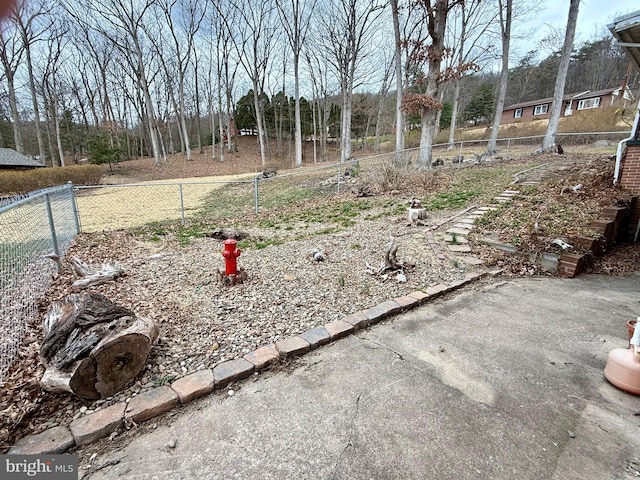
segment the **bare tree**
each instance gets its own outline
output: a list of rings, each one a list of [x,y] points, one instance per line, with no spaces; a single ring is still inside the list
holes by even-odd
[[[351,125],[353,92],[356,81],[356,69],[364,53],[365,44],[371,35],[376,21],[382,13],[383,5],[376,0],[359,1],[355,0],[335,0],[328,4],[329,9],[322,13],[322,21],[327,36],[325,46],[331,54],[331,63],[337,73],[340,83],[342,102],[341,141],[341,162],[348,161],[351,157]]]
[[[262,95],[270,57],[277,40],[277,30],[275,22],[275,11],[269,0],[258,0],[250,2],[233,2],[229,5],[235,10],[237,23],[233,25],[226,22],[228,30],[232,33],[232,42],[237,54],[238,60],[244,69],[252,84],[253,96],[262,166],[266,164],[266,135],[264,123],[264,105],[262,101]],[[231,125],[229,125],[229,135],[231,135]]]
[[[542,151],[549,151],[554,147],[556,134],[563,105],[564,89],[572,53],[578,14],[580,0],[570,0],[570,4],[564,42],[561,52],[559,65],[555,83],[554,93],[548,126],[544,136],[541,148]]]
[[[402,67],[403,63],[402,52],[402,41],[400,33],[399,11],[398,0],[390,0],[395,46],[394,66],[396,85],[396,137],[395,150],[398,153],[404,150],[404,139],[405,119],[402,107],[403,101],[403,91],[404,89]]]
[[[88,0],[79,0],[75,2],[67,2],[66,8],[76,20],[87,29],[92,29],[109,40],[121,54],[126,63],[127,69],[134,73],[137,87],[144,105],[144,116],[151,144],[152,152],[156,166],[160,165],[164,156],[160,149],[164,147],[159,140],[153,101],[151,95],[150,81],[148,69],[151,63],[146,56],[147,51],[143,27],[147,25],[147,13],[154,5],[156,0],[143,0],[139,2],[122,2],[118,0],[105,0],[97,4]],[[87,17],[87,12],[95,13],[95,18]]]
[[[23,2],[16,7],[12,12],[10,19],[16,26],[23,43],[26,64],[34,118],[34,123],[41,161],[45,162],[46,154],[40,123],[40,111],[36,89],[36,81],[33,69],[32,47],[36,42],[40,41],[45,33],[47,33],[53,23],[53,19],[49,16],[52,10],[52,6],[47,3],[48,0],[39,0],[35,2]]]
[[[50,129],[49,125],[53,122],[57,149],[53,148],[51,136],[49,133],[49,149],[52,159],[53,166],[65,166],[65,160],[60,128],[60,113],[59,109],[61,100],[63,93],[61,65],[62,61],[62,53],[65,48],[68,41],[66,37],[67,30],[61,25],[53,26],[46,48],[47,56],[43,58],[42,70],[39,76],[41,79],[41,90],[44,101],[46,116],[48,118],[47,127],[48,132],[50,133]],[[58,158],[53,154],[56,149]]]
[[[177,73],[177,108],[178,121],[184,149],[188,160],[192,160],[189,134],[186,124],[185,101],[185,80],[191,57],[193,53],[195,38],[206,12],[207,3],[196,0],[157,0],[172,40],[172,55],[175,67],[171,73]],[[180,31],[173,18],[178,19]]]
[[[21,127],[21,121],[19,113],[15,81],[16,73],[22,62],[24,50],[24,46],[14,34],[14,27],[9,22],[0,28],[0,59],[7,84],[7,89],[10,106],[13,128],[15,147],[18,152],[23,153],[25,152],[22,136]]]
[[[501,32],[502,57],[501,68],[495,104],[492,124],[490,136],[487,147],[487,152],[492,153],[496,152],[496,146],[502,112],[503,111],[509,75],[509,57],[513,8],[512,9],[513,0],[498,0],[499,14],[499,20]]]
[[[406,111],[419,113],[421,118],[421,129],[420,150],[418,156],[418,163],[423,168],[431,168],[431,163],[433,142],[438,129],[437,122],[442,106],[440,99],[440,85],[461,73],[452,68],[442,71],[443,61],[446,54],[445,47],[445,37],[447,17],[450,11],[462,2],[462,0],[436,0],[432,5],[432,0],[424,0],[420,2],[426,18],[428,32],[431,43],[418,45],[412,60],[417,66],[425,62],[428,68],[427,75],[423,78],[419,79],[418,83],[424,85],[424,93],[405,96],[403,107]]]
[[[299,71],[301,51],[309,28],[311,16],[317,0],[288,0],[288,4],[283,0],[276,0],[276,2],[282,25],[286,33],[293,54],[294,76],[295,125],[295,166],[302,166],[302,133],[300,107],[300,86]]]
[[[493,42],[493,36],[490,31],[490,26],[494,24],[498,13],[493,3],[480,0],[471,0],[461,4],[460,8],[456,10],[455,23],[456,30],[451,32],[455,45],[452,57],[457,64],[458,71],[478,71],[480,68],[479,64]],[[454,149],[454,138],[459,108],[462,78],[458,76],[452,80],[453,84],[453,92],[452,109],[448,143],[448,150]]]

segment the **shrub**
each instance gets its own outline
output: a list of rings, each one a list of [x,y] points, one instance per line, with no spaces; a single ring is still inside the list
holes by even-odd
[[[37,190],[71,182],[78,185],[92,185],[99,184],[102,176],[102,168],[96,165],[83,165],[77,166],[46,168],[14,171],[0,170],[0,195],[7,195],[22,194]]]

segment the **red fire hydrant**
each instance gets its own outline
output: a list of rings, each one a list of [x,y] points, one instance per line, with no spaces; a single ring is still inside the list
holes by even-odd
[[[222,255],[225,260],[225,273],[227,276],[232,275],[238,275],[237,267],[237,263],[236,258],[241,255],[241,250],[237,248],[237,241],[234,239],[228,239],[223,242],[224,244],[224,249]]]

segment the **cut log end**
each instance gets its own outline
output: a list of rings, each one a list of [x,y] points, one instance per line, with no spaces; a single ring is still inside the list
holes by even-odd
[[[63,309],[67,312],[53,326],[47,338],[56,338],[55,342],[42,342],[49,347],[41,353],[48,366],[40,383],[44,390],[55,392],[69,392],[85,400],[91,401],[108,397],[119,391],[132,381],[143,369],[152,344],[158,336],[158,326],[151,320],[124,315],[131,312],[121,307],[111,304],[120,309],[120,316],[94,319],[93,323],[88,324],[82,315],[77,315],[78,309]],[[62,302],[79,302],[90,312],[95,313],[97,309],[86,304],[93,298],[103,306],[109,301],[104,297],[94,294],[68,295]],[[106,309],[107,313],[113,313],[113,309]]]

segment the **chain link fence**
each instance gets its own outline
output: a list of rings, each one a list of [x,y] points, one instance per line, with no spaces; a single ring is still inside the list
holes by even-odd
[[[62,256],[75,236],[79,233],[79,227],[75,203],[73,186],[69,184],[32,193],[22,198],[13,198],[11,203],[0,204],[0,320],[0,382],[1,384],[16,356],[27,325],[38,320],[38,302],[44,295],[49,285],[51,276],[56,272],[56,264],[45,256],[53,254]]]
[[[355,175],[372,177],[378,181],[383,181],[385,175],[394,173],[386,170],[391,165],[416,163],[419,148],[405,150],[400,155],[393,152],[359,158],[346,163],[317,166],[313,165],[293,170],[288,173],[269,176],[265,174],[236,176],[233,180],[206,182],[149,182],[137,184],[77,187],[77,199],[82,232],[106,231],[143,226],[155,222],[185,222],[192,219],[212,218],[218,220],[238,215],[272,211],[314,198],[325,197],[352,189]],[[615,153],[615,144],[626,136],[628,132],[594,132],[575,134],[557,134],[556,141],[563,144],[567,153]],[[438,165],[453,168],[467,162],[483,162],[488,140],[461,140],[452,145],[440,144],[433,146],[433,161]],[[499,139],[497,143],[498,157],[511,158],[530,154],[541,143],[543,135],[525,137]]]

